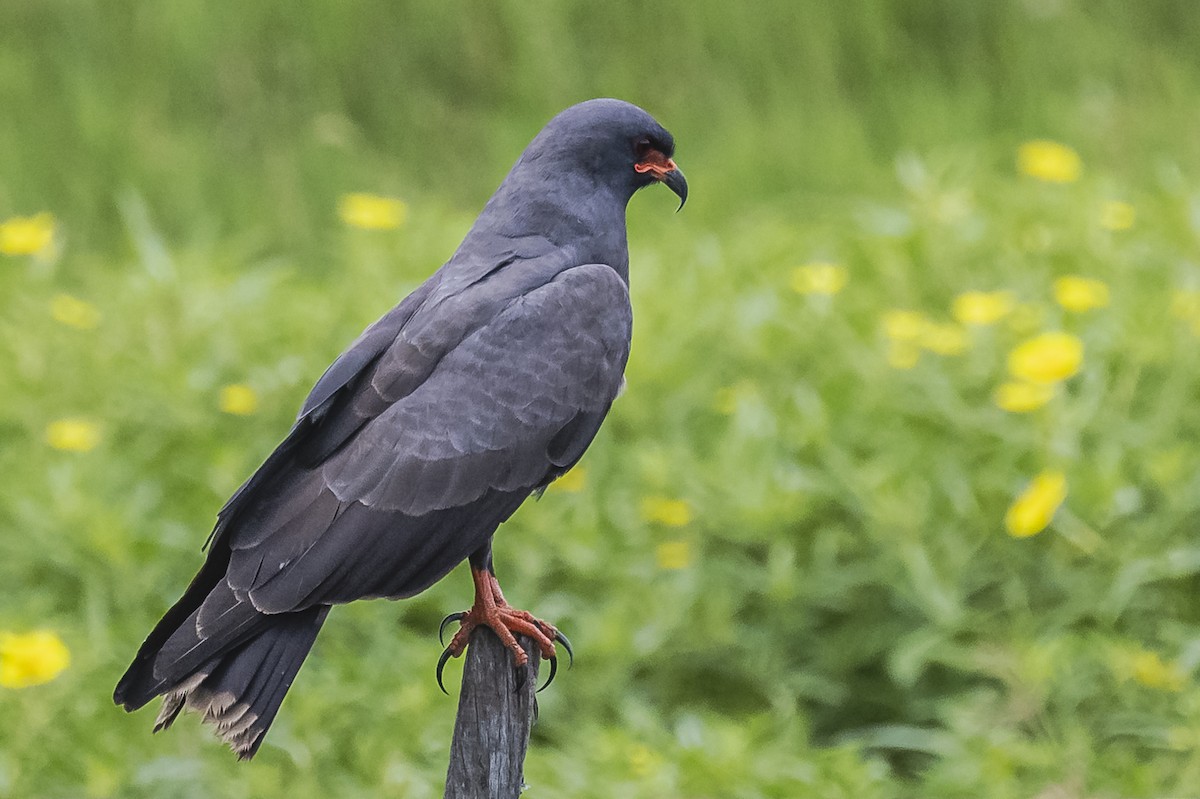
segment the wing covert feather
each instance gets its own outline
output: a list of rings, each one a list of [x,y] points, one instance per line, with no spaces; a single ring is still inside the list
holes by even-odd
[[[326,482],[338,499],[416,515],[473,501],[490,488],[505,490],[537,487],[555,466],[547,454],[552,440],[580,414],[604,415],[616,395],[628,354],[631,318],[626,287],[611,269],[596,264],[565,270],[545,285],[515,299],[492,320],[443,357],[423,383],[370,422],[322,468]]]

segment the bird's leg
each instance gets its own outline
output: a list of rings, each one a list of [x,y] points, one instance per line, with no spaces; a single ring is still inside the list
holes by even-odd
[[[449,615],[443,622],[439,634],[453,621],[460,621],[460,626],[439,660],[437,674],[440,687],[442,667],[449,658],[460,656],[466,649],[471,634],[476,627],[483,625],[492,629],[506,647],[512,652],[515,665],[520,669],[528,663],[528,656],[516,638],[516,634],[525,635],[534,641],[543,657],[551,663],[551,673],[546,685],[552,680],[557,668],[555,641],[561,642],[573,661],[573,655],[569,641],[552,625],[535,617],[527,611],[514,609],[506,602],[496,577],[490,568],[477,568],[472,563],[471,572],[475,588],[475,602],[468,611]]]

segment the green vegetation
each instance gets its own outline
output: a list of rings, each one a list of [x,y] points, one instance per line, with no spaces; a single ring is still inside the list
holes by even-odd
[[[256,761],[240,765],[191,717],[152,738],[152,710],[126,717],[108,697],[144,634],[191,577],[216,509],[282,436],[310,384],[353,336],[444,261],[525,142],[554,111],[590,96],[620,96],[645,106],[675,133],[693,197],[679,216],[667,191],[648,191],[630,206],[636,336],[627,390],[578,474],[521,510],[498,536],[498,564],[510,599],[562,625],[580,657],[544,695],[527,767],[528,797],[1154,797],[1195,795],[1200,776],[1200,138],[1196,137],[1200,42],[1189,1],[932,2],[598,3],[448,2],[431,11],[380,0],[228,4],[30,0],[0,4],[0,218],[54,215],[0,234],[0,384],[0,797],[440,796],[454,709],[433,683],[437,621],[470,601],[465,570],[411,601],[362,603],[335,610]],[[1041,331],[1067,332],[1033,366],[1052,372],[1021,414],[996,407],[1011,349]],[[338,198],[355,191],[403,198],[408,217],[398,229],[362,230],[339,219]],[[956,297],[970,290],[1003,291],[995,321],[961,326],[951,311]],[[13,635],[51,630],[70,650],[70,664],[52,680],[20,688],[19,649],[32,649],[29,683],[58,671],[54,649]],[[1011,536],[1005,514],[1037,475],[1066,480],[1063,504],[1043,489]],[[1062,142],[1037,166],[1016,167],[1019,146],[1040,139]],[[1074,275],[1095,280],[1076,298],[1055,302],[1056,280]],[[1067,349],[1084,346],[1077,375]]]

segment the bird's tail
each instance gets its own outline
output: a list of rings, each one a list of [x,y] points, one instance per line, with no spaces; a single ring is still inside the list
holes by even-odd
[[[311,648],[329,610],[329,606],[315,606],[305,610],[272,617],[271,622],[246,641],[209,659],[184,676],[150,686],[151,693],[165,693],[164,700],[154,728],[155,732],[169,727],[183,709],[200,713],[203,721],[214,726],[217,734],[228,743],[240,759],[249,759],[256,753],[299,669]],[[133,667],[118,689],[117,701],[132,709],[149,700],[137,695],[139,688],[126,682],[133,673]]]

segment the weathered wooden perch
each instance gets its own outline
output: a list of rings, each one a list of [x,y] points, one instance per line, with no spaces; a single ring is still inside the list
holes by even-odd
[[[531,640],[518,637],[529,657],[529,663],[525,668],[524,683],[518,687],[518,672],[511,654],[489,628],[479,627],[472,633],[467,651],[446,781],[445,799],[517,799],[523,786],[523,765],[536,706],[535,692],[537,685],[540,654]]]

